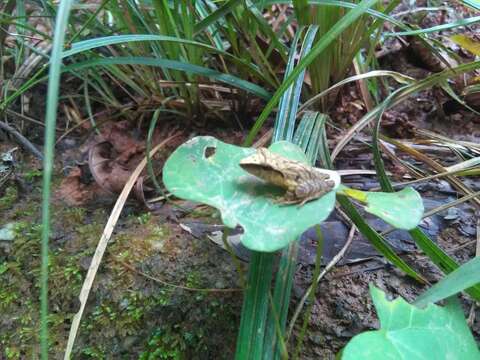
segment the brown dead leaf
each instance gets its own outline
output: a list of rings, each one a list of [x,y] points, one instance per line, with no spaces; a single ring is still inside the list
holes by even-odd
[[[124,159],[119,160],[122,155],[117,153],[110,142],[105,141],[94,145],[90,148],[88,162],[90,171],[96,182],[106,191],[112,194],[119,193],[123,188],[131,173],[132,169],[125,164]]]
[[[84,205],[93,201],[98,201],[99,198],[105,198],[105,193],[95,182],[91,183],[85,183],[84,179],[85,177],[81,168],[77,166],[72,169],[68,175],[62,181],[59,188],[56,192],[56,197],[64,201],[69,205],[76,206]]]

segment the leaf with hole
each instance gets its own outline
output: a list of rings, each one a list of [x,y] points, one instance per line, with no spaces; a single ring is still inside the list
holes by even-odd
[[[300,207],[296,205],[286,206],[275,203],[275,200],[283,195],[284,191],[278,187],[268,184],[243,170],[239,165],[240,160],[254,153],[256,149],[240,147],[224,143],[212,137],[202,136],[192,139],[175,150],[165,164],[163,171],[163,180],[167,189],[177,197],[205,203],[220,210],[224,224],[232,229],[239,225],[243,228],[241,242],[248,248],[255,251],[272,252],[284,247],[299,236],[308,228],[325,220],[333,209],[335,202],[335,191],[331,191],[323,196]],[[288,142],[282,141],[271,145],[269,149],[282,156],[308,164],[306,157],[299,147]],[[331,170],[332,179],[339,176]]]

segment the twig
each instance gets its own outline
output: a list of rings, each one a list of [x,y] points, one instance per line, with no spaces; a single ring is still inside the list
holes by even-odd
[[[318,278],[314,280],[315,283],[319,283],[321,279],[325,276],[327,272],[331,270],[343,257],[350,246],[353,240],[356,230],[356,226],[352,225],[346,242],[342,248],[332,259],[326,266],[324,270],[319,274]],[[297,306],[290,322],[289,327],[287,334],[287,339],[291,336],[293,329],[295,323],[304,305],[310,294],[313,287],[313,283],[305,293]]]
[[[475,312],[477,305],[476,307],[476,302],[473,302],[471,305],[468,318],[467,321],[468,326],[472,326],[475,320]]]
[[[21,114],[9,109],[6,109],[5,112],[7,115],[13,118],[30,122],[37,124],[43,127],[45,127],[45,123],[42,122],[31,117]],[[56,130],[59,131],[63,131],[63,129],[57,127]]]
[[[466,171],[465,169],[461,169],[461,170],[452,171],[448,171],[427,176],[417,179],[409,181],[398,183],[393,183],[392,185],[394,188],[407,186],[408,185],[419,183],[435,179],[443,177],[450,175],[455,175],[460,174]],[[375,187],[370,189],[370,191],[377,191],[381,190],[381,187]]]
[[[383,265],[379,265],[371,266],[366,268],[358,269],[343,273],[339,274],[335,274],[331,277],[333,278],[337,278],[354,275],[360,273],[364,273],[366,272],[379,270],[385,268],[386,264],[381,264]]]
[[[1,129],[9,133],[14,137],[15,137],[19,144],[36,157],[40,160],[43,161],[43,154],[25,137],[18,131],[6,123],[2,121],[0,121],[0,129]]]
[[[172,284],[147,274],[137,269],[129,264],[119,260],[113,260],[120,264],[125,267],[125,268],[146,278],[153,281],[163,285],[173,287],[179,289],[190,291],[201,292],[240,292],[244,290],[237,288],[227,289],[205,288],[196,288],[188,287],[180,285]]]

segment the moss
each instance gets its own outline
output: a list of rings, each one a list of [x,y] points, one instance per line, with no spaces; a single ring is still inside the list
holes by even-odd
[[[189,345],[188,343],[192,341],[192,338],[183,336],[178,330],[178,326],[169,327],[165,326],[156,330],[151,336],[146,345],[144,350],[140,355],[139,360],[179,360],[186,359],[186,350]]]
[[[16,187],[14,186],[10,186],[6,188],[5,192],[1,198],[0,196],[0,211],[4,211],[9,209],[13,207],[13,206],[17,200],[18,196],[18,192]]]
[[[42,173],[40,170],[36,169],[29,169],[23,173],[23,177],[26,181],[31,182],[38,178],[42,177]]]
[[[194,208],[190,214],[189,213],[189,217],[194,218],[202,218],[202,220],[210,219],[212,221],[219,218],[220,214],[218,210],[212,207],[206,206],[199,206],[195,208]]]
[[[119,358],[137,358],[141,355],[146,359],[192,359],[196,353],[209,353],[207,357],[218,358],[221,345],[232,341],[225,334],[234,334],[238,318],[235,311],[225,306],[226,297],[219,300],[212,294],[201,292],[191,292],[160,285],[125,267],[124,264],[167,281],[191,287],[205,287],[205,274],[191,262],[195,255],[189,243],[176,242],[179,238],[168,224],[159,222],[155,215],[148,216],[121,218],[103,259],[85,310],[73,357],[98,359]],[[0,358],[11,359],[36,358],[38,337],[40,246],[41,225],[37,202],[22,198],[6,216],[7,220],[15,223],[16,239],[9,244],[10,250],[0,255]],[[49,308],[50,348],[52,354],[63,353],[72,317],[79,307],[78,296],[90,262],[110,212],[103,209],[80,209],[54,203],[52,210],[52,234],[50,242],[49,273]]]

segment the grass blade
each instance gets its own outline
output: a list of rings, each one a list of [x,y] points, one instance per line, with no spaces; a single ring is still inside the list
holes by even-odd
[[[408,275],[417,280],[423,283],[427,283],[427,281],[419,274],[414,270],[395,253],[387,241],[372,228],[367,224],[361,215],[348,198],[344,195],[338,195],[337,199],[345,212],[362,234],[366,237],[379,253],[383,255],[389,261]]]
[[[246,91],[251,93],[261,98],[268,100],[271,96],[265,89],[253,83],[241,79],[232,75],[222,73],[218,71],[208,68],[179,61],[144,57],[117,57],[113,58],[106,58],[89,60],[64,67],[63,71],[76,71],[87,68],[98,66],[125,65],[139,65],[152,66],[175,70],[191,73],[208,77]]]
[[[48,326],[47,322],[48,316],[48,267],[50,224],[50,212],[51,184],[54,162],[54,151],[56,120],[58,104],[59,90],[62,61],[62,53],[70,10],[74,0],[63,0],[60,3],[55,23],[54,34],[50,63],[45,121],[46,122],[45,135],[43,173],[42,198],[42,227],[41,250],[40,309],[40,340],[41,358],[44,360],[48,359]]]
[[[376,0],[364,0],[353,9],[350,11],[339,21],[321,38],[304,59],[302,59],[289,76],[281,85],[273,95],[256,121],[245,141],[245,145],[251,145],[258,132],[283,94],[306,67],[310,64],[350,25],[361,16],[364,15],[365,11],[378,1]]]
[[[220,19],[224,18],[228,14],[233,11],[234,7],[241,5],[242,1],[240,0],[230,0],[225,3],[219,8],[201,21],[196,24],[194,28],[194,33],[197,34],[205,29]]]
[[[457,21],[446,24],[435,26],[430,28],[422,29],[407,31],[399,32],[385,33],[384,36],[406,36],[423,34],[437,32],[462,26],[466,26],[480,22],[480,16],[470,18],[457,20]]]
[[[417,228],[409,231],[410,234],[419,248],[422,249],[432,262],[440,268],[443,272],[448,274],[458,268],[459,265],[425,234],[418,226]],[[384,111],[382,109],[378,115],[374,127],[372,143],[372,150],[374,159],[374,163],[382,190],[386,192],[393,192],[394,189],[387,175],[380,150],[379,142],[381,119]],[[388,108],[391,102],[395,99],[396,93],[393,93],[379,106],[383,109]],[[471,296],[478,300],[480,295],[480,286],[477,286],[467,291]]]
[[[467,262],[454,271],[449,274],[419,297],[418,297],[414,303],[416,306],[423,307],[427,305],[444,299],[460,292],[479,283],[480,283],[480,257],[475,257],[475,258]]]
[[[185,45],[189,45],[210,51],[221,55],[232,60],[236,64],[243,67],[263,81],[268,82],[268,79],[261,73],[257,67],[235,56],[230,53],[206,44],[200,42],[164,35],[142,34],[128,34],[126,35],[119,35],[94,38],[73,43],[70,49],[63,52],[63,57],[68,57],[90,50],[111,45],[121,44],[135,42],[153,42],[155,41],[176,43]]]
[[[279,108],[274,126],[273,141],[285,140],[292,141],[293,135],[302,87],[304,80],[305,70],[303,70],[293,84],[289,87],[280,100]],[[290,53],[285,74],[286,78],[293,71],[296,58],[302,59],[310,50],[315,38],[318,29],[317,25],[305,28],[307,29],[300,53],[297,53],[297,45],[301,32],[299,31],[293,42]]]
[[[252,252],[249,268],[248,281],[248,286],[244,296],[241,321],[237,341],[236,360],[256,359],[261,359],[263,355],[264,344],[262,335],[265,334],[266,321],[269,307],[269,302],[270,286],[273,272],[274,254],[270,253]]]

